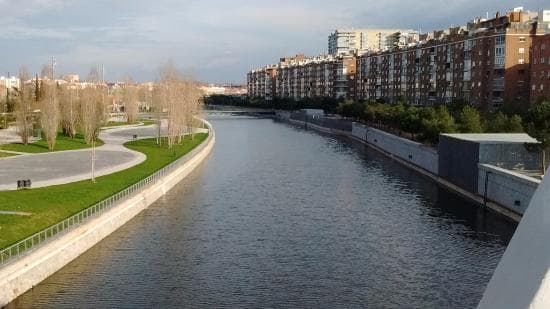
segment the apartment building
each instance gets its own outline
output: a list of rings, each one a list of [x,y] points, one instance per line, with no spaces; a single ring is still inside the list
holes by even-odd
[[[19,88],[20,84],[20,80],[18,77],[12,76],[10,77],[0,76],[0,85],[8,89],[17,88]]]
[[[314,57],[306,57],[303,55],[298,55],[294,57],[281,58],[279,63],[275,65],[270,65],[252,71],[248,73],[247,80],[248,92],[250,97],[260,97],[270,101],[275,97],[296,100],[319,97],[346,98],[355,99],[355,91],[356,57],[352,55],[343,55],[339,56],[325,55]]]
[[[278,65],[268,66],[249,73],[249,94],[253,96],[301,99],[308,97],[320,97],[345,98],[359,100],[377,100],[391,103],[404,102],[415,105],[429,106],[439,104],[448,104],[458,99],[486,109],[496,108],[507,102],[529,103],[542,96],[547,96],[550,89],[548,84],[550,43],[547,34],[550,30],[550,10],[538,13],[525,11],[521,8],[517,8],[501,16],[498,12],[493,18],[476,18],[462,26],[421,34],[414,31],[397,31],[384,37],[384,46],[368,47],[364,54],[350,52],[350,46],[341,45],[336,41],[344,31],[332,33],[329,42],[329,49],[332,53],[327,56],[282,58]],[[272,85],[268,96],[264,85]],[[378,44],[382,41],[379,35]]]
[[[519,8],[502,16],[497,13],[493,19],[476,18],[465,26],[452,28],[420,35],[417,42],[408,42],[407,47],[402,44],[395,44],[387,51],[366,54],[359,57],[358,88],[358,98],[363,100],[374,99],[390,102],[404,101],[412,104],[425,105],[448,103],[455,99],[462,99],[475,105],[490,108],[499,106],[506,101],[529,102],[529,49],[536,32],[539,18],[537,13],[526,12]]]
[[[278,72],[276,65],[272,65],[261,68],[252,71],[247,74],[247,89],[249,96],[254,97],[260,97],[266,100],[272,100],[275,92],[275,85],[274,81]]]
[[[378,51],[386,49],[388,44],[387,41],[388,36],[398,32],[408,33],[414,31],[410,30],[390,29],[338,29],[329,35],[328,40],[328,51],[330,55],[346,55],[353,54],[360,55],[370,51]]]
[[[531,102],[534,103],[542,99],[550,99],[550,33],[534,37],[531,49],[531,78],[530,83],[531,87],[530,92]]]
[[[544,10],[539,14],[536,34],[533,38],[530,55],[531,68],[530,83],[530,95],[531,103],[535,103],[542,99],[550,99],[550,10]]]

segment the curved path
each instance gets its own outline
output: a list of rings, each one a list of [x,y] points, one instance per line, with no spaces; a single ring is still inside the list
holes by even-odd
[[[33,188],[62,184],[79,181],[91,178],[91,166],[92,150],[88,149],[37,154],[25,154],[0,159],[0,190],[17,190],[16,180],[31,179]],[[155,136],[157,128],[154,124],[149,126],[128,126],[105,129],[98,136],[106,143],[96,149],[95,173],[96,177],[124,170],[143,162],[147,158],[144,154],[125,148],[123,144],[133,139],[133,135],[137,134],[139,139]]]

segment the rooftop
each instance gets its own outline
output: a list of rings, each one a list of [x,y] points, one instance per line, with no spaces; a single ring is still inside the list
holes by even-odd
[[[462,140],[480,143],[538,143],[537,140],[524,133],[487,133],[483,134],[442,134],[440,135]]]

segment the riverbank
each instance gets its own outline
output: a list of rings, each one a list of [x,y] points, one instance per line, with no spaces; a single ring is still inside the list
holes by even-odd
[[[13,250],[17,251],[17,256],[0,269],[0,307],[5,305],[55,272],[80,255],[127,222],[158,199],[185,177],[205,159],[213,148],[215,141],[215,134],[211,126],[207,124],[210,132],[207,139],[196,148],[176,161],[123,191],[71,217],[48,229],[44,235],[39,234],[26,240],[8,253],[14,254]],[[50,235],[50,233],[56,236],[42,245],[35,248],[26,255],[19,256],[19,248],[27,248],[27,244],[35,243]],[[8,254],[3,252],[2,258]]]
[[[380,152],[407,167],[436,182],[446,189],[497,213],[515,222],[519,222],[537,185],[537,180],[519,175],[511,171],[500,169],[500,174],[506,173],[506,183],[501,179],[493,177],[487,188],[481,185],[484,181],[484,172],[488,167],[484,164],[480,164],[480,186],[476,192],[469,191],[438,175],[438,154],[437,150],[415,142],[391,134],[380,130],[356,123],[351,123],[352,127],[350,131],[339,129],[343,126],[338,124],[334,127],[320,126],[324,122],[313,119],[306,121],[292,118],[290,112],[278,112],[275,117],[286,122],[312,129],[324,133],[347,137],[352,139]],[[505,197],[503,190],[513,188],[513,193],[508,192]],[[517,200],[521,200],[520,207],[515,207]]]

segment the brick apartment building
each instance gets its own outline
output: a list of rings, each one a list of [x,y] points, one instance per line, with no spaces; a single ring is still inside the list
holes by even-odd
[[[250,97],[259,97],[267,100],[271,100],[275,97],[297,100],[308,98],[323,97],[342,98],[340,97],[355,99],[355,93],[356,57],[352,55],[305,57],[304,55],[298,55],[294,57],[281,58],[279,64],[263,67],[249,72],[247,76],[247,84]]]
[[[538,14],[518,10],[487,20],[477,18],[463,27],[457,27],[420,35],[419,41],[406,47],[394,48],[388,51],[368,53],[359,58],[358,85],[358,98],[364,100],[375,99],[390,102],[402,101],[417,105],[430,105],[450,102],[455,99],[462,99],[477,106],[496,107],[507,101],[529,102],[529,79],[530,47],[537,32]]]
[[[363,100],[379,100],[392,103],[405,102],[416,105],[448,104],[458,98],[475,105],[487,108],[497,107],[507,102],[528,102],[536,97],[548,94],[548,61],[550,24],[549,11],[534,13],[518,8],[504,15],[497,14],[491,19],[476,18],[465,26],[436,31],[425,34],[395,32],[388,41],[389,45],[377,50],[372,50],[358,57],[354,54],[321,56],[310,58],[300,55],[296,57],[281,59],[280,63],[252,71],[248,74],[249,96],[270,99],[274,97],[298,99],[319,96]],[[274,89],[266,90],[266,85],[274,85]]]
[[[544,35],[533,37],[533,43],[531,47],[531,78],[530,85],[531,83],[530,95],[532,103],[536,102],[541,99],[550,99],[550,34],[546,34]]]

